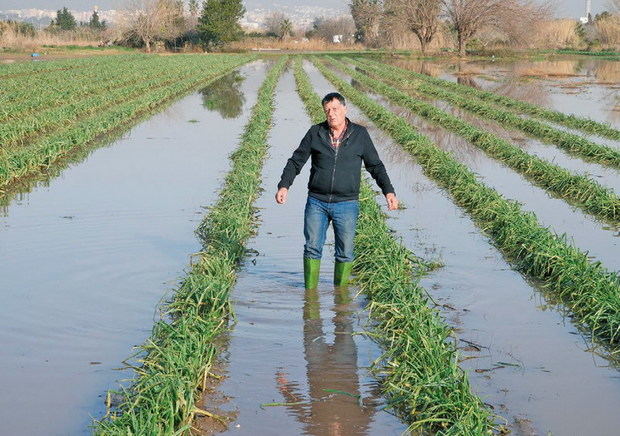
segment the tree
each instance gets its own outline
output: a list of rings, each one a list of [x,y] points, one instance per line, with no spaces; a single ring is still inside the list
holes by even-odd
[[[528,0],[442,0],[445,15],[452,29],[456,34],[458,51],[461,56],[465,55],[466,46],[468,41],[484,28],[491,28],[503,32],[512,43],[523,42],[526,33],[530,33],[535,21],[543,19],[549,14],[548,7],[543,1],[536,4]]]
[[[57,10],[56,19],[51,21],[50,26],[55,27],[61,30],[74,30],[77,26],[77,22],[75,18],[71,12],[64,6],[61,10]]]
[[[426,48],[432,41],[439,27],[440,22],[439,17],[441,5],[439,0],[385,0],[385,13],[396,23],[398,23],[408,30],[414,33],[420,42],[422,53],[426,53]]]
[[[506,0],[442,0],[446,16],[452,28],[456,34],[458,51],[461,56],[464,56],[467,42],[483,27],[492,23],[501,11]]]
[[[181,35],[185,29],[182,4],[176,0],[135,0],[132,6],[133,11],[130,14],[130,21],[128,25],[128,34],[142,41],[146,48],[147,52],[151,52],[151,47],[154,42],[158,40],[167,40],[174,39]]]
[[[268,34],[278,37],[280,40],[284,40],[288,36],[292,35],[293,31],[292,21],[284,14],[280,12],[273,12],[266,17],[265,21],[265,25],[267,29]]]
[[[381,4],[379,0],[353,0],[349,5],[352,17],[356,28],[355,39],[366,44],[373,45],[377,44],[379,32],[379,22],[381,15]]]
[[[203,4],[203,9],[197,29],[206,48],[220,47],[225,44],[239,39],[241,32],[241,28],[238,22],[245,12],[241,0],[205,0]]]
[[[88,25],[91,29],[101,31],[106,29],[107,25],[105,20],[101,21],[100,20],[98,13],[96,10],[94,10],[89,22]]]

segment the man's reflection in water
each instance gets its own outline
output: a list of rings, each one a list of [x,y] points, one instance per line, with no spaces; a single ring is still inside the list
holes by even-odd
[[[326,344],[320,312],[319,296],[317,290],[306,290],[303,313],[304,325],[304,351],[307,364],[307,375],[310,399],[299,393],[296,382],[287,380],[285,372],[277,372],[276,377],[278,388],[288,403],[305,403],[287,406],[305,427],[305,434],[316,435],[357,435],[366,434],[374,413],[375,398],[364,398],[362,403],[359,399],[360,395],[357,362],[357,349],[352,335],[354,310],[349,292],[346,286],[334,289],[334,314],[332,321],[334,325],[335,337],[333,344]]]

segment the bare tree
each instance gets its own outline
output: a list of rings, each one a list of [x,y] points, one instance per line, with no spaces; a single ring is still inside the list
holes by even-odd
[[[439,18],[441,6],[441,0],[385,0],[384,4],[385,14],[396,23],[400,24],[409,31],[414,33],[419,40],[422,52],[426,53],[426,48],[437,32],[440,24]]]
[[[176,0],[133,0],[130,9],[126,17],[126,23],[128,34],[132,35],[142,41],[146,48],[147,52],[150,52],[153,43],[158,40],[162,40],[173,39],[181,35],[185,29],[185,24],[183,14],[183,3]]]
[[[442,0],[445,14],[451,26],[456,33],[458,50],[460,55],[464,57],[467,42],[483,27],[492,23],[497,17],[507,0]]]
[[[442,0],[445,15],[456,35],[459,54],[464,57],[467,42],[484,28],[492,28],[503,32],[511,43],[523,42],[528,33],[530,33],[534,23],[548,16],[550,11],[547,3],[534,4],[531,0]]]
[[[352,0],[349,5],[352,17],[354,21],[356,29],[356,39],[368,45],[375,45],[378,43],[380,19],[382,12],[382,3],[378,0]]]

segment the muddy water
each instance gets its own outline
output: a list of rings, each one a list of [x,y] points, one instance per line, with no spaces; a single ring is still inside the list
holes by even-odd
[[[473,390],[500,415],[516,435],[599,435],[616,434],[620,421],[620,372],[608,366],[608,362],[587,350],[591,345],[557,306],[546,300],[544,295],[510,267],[499,253],[479,231],[463,211],[453,205],[448,196],[426,177],[412,158],[373,126],[353,105],[349,104],[349,117],[368,126],[400,199],[405,203],[407,209],[397,212],[390,224],[407,246],[419,255],[429,259],[439,259],[446,265],[421,281],[437,303],[448,323],[454,326],[461,345],[462,367],[468,371]],[[304,64],[317,92],[322,95],[334,89],[314,67]]]
[[[620,81],[619,62],[601,59],[571,59],[536,61],[523,60],[513,61],[476,61],[456,63],[433,61],[411,61],[397,60],[392,62],[396,65],[426,74],[505,95],[557,110],[609,123],[620,128],[620,100],[618,84]]]
[[[508,129],[493,121],[480,118],[474,114],[460,109],[444,101],[433,99],[411,90],[403,90],[416,98],[423,100],[475,126],[491,132],[519,147],[524,151],[528,153],[578,174],[586,174],[602,185],[620,193],[620,171],[616,169],[590,162],[586,162],[577,157],[572,156],[555,146],[530,137],[518,130]],[[620,147],[620,141],[608,140],[601,140],[601,138],[593,138],[596,142],[614,147]],[[549,123],[566,131],[572,130]],[[382,97],[381,102],[387,104],[387,100]],[[591,135],[582,135],[586,137],[591,137]]]
[[[0,219],[0,277],[2,293],[0,308],[0,411],[1,433],[9,435],[44,435],[88,434],[92,416],[103,417],[105,391],[118,387],[117,380],[133,376],[127,371],[115,371],[130,354],[133,345],[142,343],[150,333],[160,300],[169,296],[184,273],[190,254],[201,247],[193,232],[205,211],[200,206],[212,203],[229,164],[228,155],[235,147],[265,72],[265,64],[258,62],[247,66],[201,93],[190,95],[138,126],[106,148],[96,150],[85,161],[66,170],[61,175],[16,198],[4,211]],[[227,112],[232,101],[237,103],[235,113]]]
[[[544,189],[534,186],[521,176],[500,162],[489,157],[481,150],[459,136],[428,122],[407,110],[390,104],[388,100],[378,94],[368,93],[375,99],[401,116],[407,119],[422,133],[443,149],[452,152],[457,159],[475,172],[484,183],[495,189],[507,198],[519,201],[524,210],[535,212],[542,225],[548,226],[558,234],[567,234],[569,239],[582,249],[587,251],[592,258],[599,260],[612,271],[620,271],[620,257],[617,255],[620,249],[620,229],[598,221],[562,200],[550,196]],[[341,74],[343,78],[350,80],[348,76]]]
[[[308,127],[310,122],[296,93],[293,75],[288,71],[278,85],[270,154],[263,173],[264,194],[256,203],[260,209],[261,225],[257,236],[247,246],[260,253],[246,264],[232,293],[237,321],[229,339],[226,368],[227,378],[218,388],[231,399],[219,407],[238,416],[225,432],[230,434],[309,435],[397,435],[407,428],[389,413],[379,410],[383,404],[374,379],[370,377],[366,368],[381,353],[375,344],[363,336],[351,335],[365,329],[364,299],[355,296],[356,289],[335,291],[331,283],[333,263],[333,235],[329,239],[323,257],[320,283],[317,292],[304,292],[302,259],[303,239],[303,213],[309,169],[309,163],[297,178],[285,205],[276,205],[274,195],[282,169]],[[264,403],[299,403],[286,406],[268,406]],[[209,410],[213,405],[208,397],[202,407]]]

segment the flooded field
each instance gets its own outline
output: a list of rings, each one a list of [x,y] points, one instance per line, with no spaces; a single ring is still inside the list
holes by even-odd
[[[71,159],[48,176],[12,186],[2,200],[0,219],[0,271],[4,303],[0,307],[0,384],[0,421],[5,434],[91,434],[92,418],[99,419],[106,413],[105,394],[133,373],[122,368],[133,347],[146,341],[163,302],[169,301],[197,251],[204,250],[194,232],[217,196],[265,76],[273,61],[253,61],[184,98],[82,158]],[[262,170],[262,192],[257,201],[258,225],[256,235],[246,243],[246,254],[230,296],[234,313],[229,330],[219,341],[219,363],[212,373],[222,379],[197,394],[194,434],[406,435],[413,417],[397,418],[382,390],[381,378],[369,370],[385,351],[367,309],[370,299],[354,285],[335,289],[332,280],[334,238],[330,229],[317,291],[303,290],[303,212],[310,163],[297,177],[285,205],[277,205],[273,198],[282,169],[310,124],[289,67],[278,80],[267,159]],[[474,392],[490,410],[497,434],[502,426],[518,435],[615,434],[620,423],[620,378],[617,342],[591,333],[567,302],[557,298],[551,286],[518,270],[516,260],[505,256],[492,236],[481,231],[478,221],[395,139],[370,118],[363,108],[349,101],[348,117],[368,128],[404,208],[387,214],[396,239],[418,256],[443,265],[419,280],[452,332],[460,363]],[[479,61],[457,64],[434,61],[391,60],[389,64],[594,120],[620,129],[619,63],[595,59],[565,59],[554,61]],[[617,281],[620,270],[620,226],[618,218],[601,219],[539,185],[456,134],[362,84],[331,65],[329,70],[411,125],[475,174],[476,180],[536,215],[539,223],[586,253],[590,263],[600,262]],[[406,93],[505,140],[529,154],[592,180],[609,190],[611,199],[620,192],[620,170],[612,165],[587,160],[523,131],[479,116],[436,97],[407,88]],[[620,150],[619,140],[544,121],[557,130],[572,133],[613,150]],[[323,95],[336,89],[310,61],[302,63],[316,93]],[[27,418],[37,409],[38,420]],[[224,423],[207,415],[224,416]]]
[[[105,391],[116,387],[118,380],[132,376],[129,371],[115,371],[132,352],[131,347],[143,342],[150,333],[160,300],[168,298],[183,275],[191,254],[200,248],[194,232],[206,205],[216,198],[223,174],[228,170],[228,154],[234,149],[265,72],[266,65],[260,62],[243,67],[217,84],[185,98],[131,130],[121,139],[92,153],[87,160],[66,170],[58,177],[17,198],[4,210],[0,219],[0,275],[2,279],[3,303],[0,307],[0,361],[3,392],[0,397],[2,432],[8,434],[90,434],[91,416],[100,417],[105,413]],[[41,409],[36,420],[26,418],[34,408]],[[209,141],[218,142],[214,148]]]

